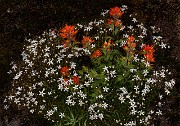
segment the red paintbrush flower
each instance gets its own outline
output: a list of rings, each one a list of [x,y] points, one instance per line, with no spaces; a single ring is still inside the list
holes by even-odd
[[[120,9],[122,8],[116,7],[112,8],[111,8],[109,13],[110,13],[111,16],[116,17],[121,17],[124,12]]]
[[[60,73],[64,76],[69,75],[69,67],[65,66],[64,66],[60,69]]]
[[[143,47],[143,51],[146,53],[154,53],[155,51],[153,47],[153,46],[148,45],[144,45]]]
[[[70,26],[66,24],[60,31],[60,35],[59,33],[60,37],[65,38],[67,38],[72,39],[74,35],[79,31],[74,29],[76,27],[74,26]]]
[[[99,49],[98,49],[94,51],[92,55],[92,58],[96,58],[102,56],[102,51]]]
[[[111,40],[110,39],[107,43],[106,40],[103,45],[102,46],[102,47],[107,49],[108,50],[112,50],[109,48],[113,45],[113,41]]]
[[[85,36],[84,35],[82,41],[83,47],[87,47],[89,43],[90,44],[94,42],[94,40],[92,38]]]
[[[147,45],[145,45],[142,47],[144,56],[148,62],[155,62],[153,55],[153,54],[155,51],[153,47],[154,46]]]
[[[79,85],[80,84],[79,79],[79,77],[77,76],[73,76],[72,79],[75,85]]]

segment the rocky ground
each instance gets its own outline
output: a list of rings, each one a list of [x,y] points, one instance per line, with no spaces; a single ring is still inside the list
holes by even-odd
[[[20,61],[20,55],[24,41],[26,36],[33,37],[40,34],[45,30],[52,28],[58,28],[64,24],[68,22],[72,24],[84,21],[88,22],[92,19],[94,19],[99,16],[102,9],[109,9],[110,7],[119,6],[123,3],[128,6],[128,13],[133,13],[131,14],[136,15],[137,19],[142,21],[146,26],[154,25],[161,28],[160,34],[164,38],[164,42],[171,44],[171,50],[167,51],[163,56],[162,61],[156,64],[168,66],[174,71],[175,78],[177,78],[177,82],[174,91],[174,96],[166,98],[166,106],[164,106],[164,112],[163,116],[156,120],[155,126],[178,126],[180,123],[180,93],[179,95],[180,87],[180,43],[180,0],[131,0],[129,1],[125,0],[113,2],[105,0],[91,0],[87,1],[75,0],[78,2],[73,2],[73,0],[61,0],[59,3],[55,0],[41,0],[37,2],[30,0],[14,0],[10,1],[2,0],[0,2],[0,81],[0,126],[41,126],[50,125],[44,120],[30,119],[25,111],[19,113],[17,110],[13,110],[3,111],[3,98],[5,93],[7,93],[10,88],[10,77],[6,74],[10,67],[9,65],[12,60]]]

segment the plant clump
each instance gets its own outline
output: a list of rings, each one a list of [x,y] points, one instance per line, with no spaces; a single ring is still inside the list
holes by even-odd
[[[132,125],[147,125],[152,124],[154,119],[158,116],[163,114],[161,108],[164,104],[163,99],[165,95],[169,95],[176,81],[170,76],[171,72],[163,67],[156,69],[155,64],[158,59],[155,55],[159,48],[169,48],[161,42],[162,37],[157,35],[154,26],[152,26],[153,35],[151,43],[144,41],[147,36],[147,29],[143,24],[138,22],[136,18],[130,15],[131,21],[131,25],[125,26],[121,18],[127,10],[127,6],[123,5],[122,7],[115,7],[108,10],[104,10],[101,14],[103,19],[91,21],[88,25],[77,24],[75,25],[66,25],[59,30],[49,30],[49,32],[44,32],[40,38],[26,40],[30,44],[25,46],[22,55],[23,61],[18,64],[11,62],[12,68],[9,72],[13,77],[12,85],[12,89],[7,95],[4,101],[5,105],[4,108],[7,109],[11,106],[16,106],[19,110],[28,109],[30,113],[41,116],[48,120],[61,125],[108,125],[120,125],[125,126]],[[83,30],[85,35],[78,35],[79,30]]]

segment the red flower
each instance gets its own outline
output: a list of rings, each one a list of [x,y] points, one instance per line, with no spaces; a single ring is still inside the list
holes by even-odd
[[[135,39],[134,36],[128,36],[128,41],[127,39],[126,45],[123,46],[124,50],[129,51],[129,50],[133,50],[136,46],[136,43],[134,43]]]
[[[112,19],[110,19],[110,21],[109,19],[107,24],[109,25],[113,24],[117,27],[123,24],[122,23],[120,20],[115,21]]]
[[[84,36],[83,37],[82,43],[84,44],[85,43],[91,43],[95,41],[90,38],[91,37]]]
[[[111,8],[110,11],[110,15],[114,17],[121,17],[124,12],[122,12],[121,8],[117,7],[113,7],[115,8]]]
[[[128,42],[132,43],[132,42],[136,41],[135,40],[134,36],[128,36]]]
[[[69,68],[67,66],[63,66],[60,70],[60,73],[64,76],[69,75]]]
[[[153,54],[155,51],[153,47],[153,46],[148,45],[144,45],[142,48],[143,50],[144,56],[148,62],[155,62],[153,55]]]
[[[102,56],[102,51],[99,49],[98,49],[94,51],[92,55],[92,58],[96,58]]]
[[[153,55],[154,54],[144,54],[144,56],[148,62],[155,62]]]
[[[79,77],[77,76],[73,76],[72,79],[75,85],[79,85],[80,84],[79,79]]]
[[[110,50],[110,48],[113,44],[113,42],[114,41],[110,40],[107,42],[105,41],[103,45],[102,46],[102,47],[108,49],[106,50]]]
[[[78,32],[78,30],[74,30],[75,26],[70,26],[66,24],[67,25],[63,26],[65,27],[60,30],[60,36],[63,38],[68,38],[72,39],[74,35]]]
[[[156,51],[152,48],[154,47],[149,45],[144,45],[143,47],[143,51],[146,53],[154,53]]]
[[[83,46],[87,46],[90,42],[90,44],[94,42],[94,40],[89,37],[85,36],[83,36],[82,42]]]

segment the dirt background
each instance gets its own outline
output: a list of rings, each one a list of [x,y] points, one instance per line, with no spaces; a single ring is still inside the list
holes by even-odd
[[[41,34],[42,32],[51,28],[56,28],[58,29],[66,23],[74,24],[75,23],[89,21],[99,16],[102,9],[108,9],[115,6],[120,6],[124,4],[128,6],[128,13],[131,13],[137,17],[137,20],[141,21],[147,26],[155,25],[155,26],[160,28],[160,34],[164,39],[164,43],[169,43],[172,48],[168,50],[163,54],[158,54],[161,58],[160,62],[157,63],[159,66],[164,65],[172,70],[176,79],[176,83],[174,91],[174,95],[165,99],[167,104],[163,108],[165,112],[162,117],[158,118],[155,122],[155,126],[178,126],[180,123],[180,93],[180,47],[180,0],[113,0],[107,1],[109,0],[39,0],[38,2],[34,0],[0,0],[0,126],[41,126],[50,125],[45,120],[39,119],[34,119],[29,116],[26,111],[20,112],[11,108],[7,111],[3,111],[3,98],[6,92],[10,89],[11,83],[10,84],[11,79],[7,73],[10,68],[9,64],[12,61],[20,61],[20,55],[22,50],[22,46],[25,44],[24,39],[27,37],[31,38]]]

